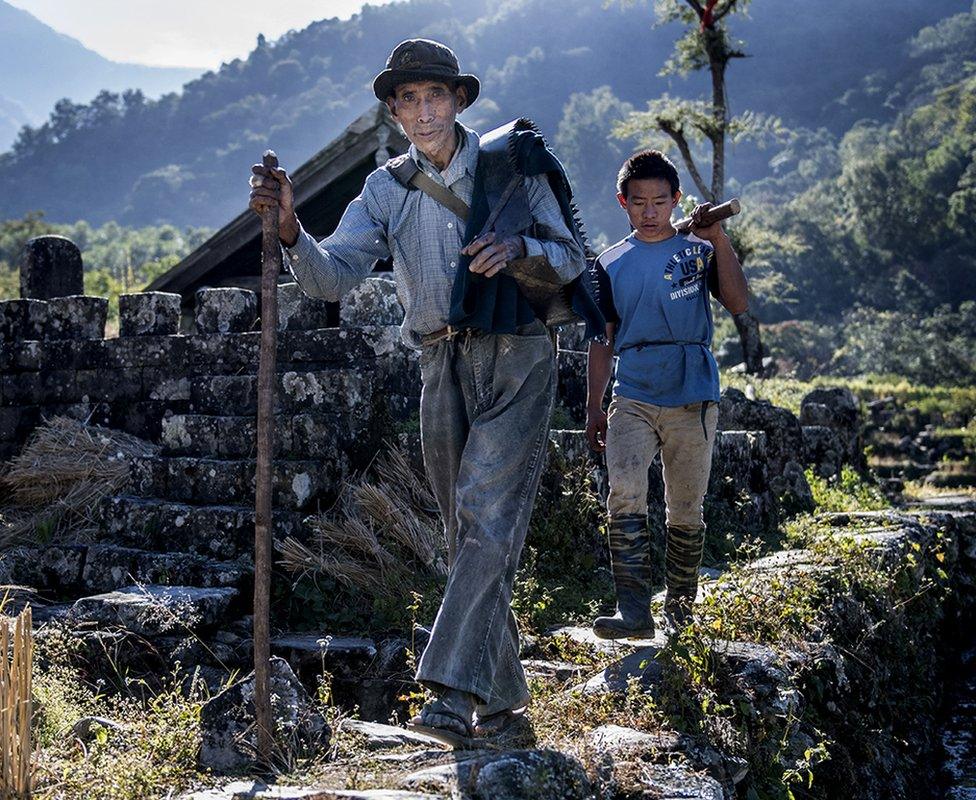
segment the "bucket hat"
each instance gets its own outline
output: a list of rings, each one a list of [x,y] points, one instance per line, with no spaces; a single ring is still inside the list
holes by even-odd
[[[465,87],[467,91],[467,106],[472,105],[480,92],[480,81],[476,76],[460,73],[458,60],[454,52],[447,46],[432,40],[419,38],[404,40],[393,49],[386,63],[386,68],[376,76],[373,82],[373,92],[379,100],[384,101],[393,94],[396,86],[402,83],[420,81],[439,81],[447,83],[456,83]]]

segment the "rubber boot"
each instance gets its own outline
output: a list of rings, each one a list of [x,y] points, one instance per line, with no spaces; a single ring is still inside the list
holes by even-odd
[[[654,623],[650,611],[651,588],[650,543],[645,515],[620,518],[611,522],[609,536],[612,572],[616,589],[617,609],[615,615],[598,617],[593,624],[593,631],[596,636],[606,639],[632,638],[652,638],[655,632]]]
[[[705,531],[704,527],[692,532],[668,526],[666,544],[666,594],[663,611],[667,629],[671,633],[679,633],[691,623],[693,615],[693,605],[697,594],[699,571],[702,559]]]

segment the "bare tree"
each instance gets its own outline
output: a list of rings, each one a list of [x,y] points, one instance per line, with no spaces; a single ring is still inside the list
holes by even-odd
[[[677,151],[702,198],[716,204],[724,200],[726,173],[726,147],[728,142],[751,139],[761,143],[782,134],[782,125],[776,118],[748,111],[734,117],[730,115],[726,87],[726,71],[731,60],[746,57],[742,42],[733,41],[723,20],[731,13],[745,10],[750,0],[655,0],[655,10],[659,24],[682,22],[686,31],[677,41],[673,52],[661,71],[662,75],[685,75],[707,69],[710,78],[711,99],[688,100],[665,95],[649,102],[647,110],[634,112],[615,127],[615,135],[624,138],[637,138],[646,144],[660,133],[666,134]],[[746,371],[751,374],[762,374],[762,347],[758,321],[749,311],[733,316],[742,344]],[[695,147],[707,142],[711,151],[711,177],[707,182],[696,160]]]

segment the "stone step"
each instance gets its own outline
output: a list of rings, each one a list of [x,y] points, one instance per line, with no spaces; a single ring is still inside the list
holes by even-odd
[[[940,470],[929,475],[925,478],[925,485],[934,487],[938,489],[970,489],[976,486],[976,473],[968,472],[948,472]]]
[[[279,784],[268,786],[253,780],[231,782],[222,787],[195,791],[180,796],[176,800],[446,800],[447,795],[441,793],[433,794],[391,789],[367,789],[351,790],[309,786],[294,786]]]
[[[348,718],[344,718],[339,724],[339,730],[352,733],[363,737],[367,750],[383,750],[404,747],[414,747],[442,749],[444,745],[440,740],[403,728],[380,723]]]
[[[133,461],[131,491],[135,496],[173,500],[197,505],[218,504],[252,505],[255,497],[255,461],[251,459],[215,459],[186,456],[140,458]],[[348,457],[338,451],[335,458],[313,461],[275,460],[273,464],[273,502],[276,508],[307,511],[331,506],[339,494],[343,482],[349,475]]]
[[[83,667],[87,674],[144,681],[153,691],[171,687],[174,675],[187,687],[192,680],[202,678],[212,694],[219,692],[232,678],[253,668],[251,617],[243,614],[249,611],[250,592],[240,592],[225,606],[220,593],[207,598],[201,593],[215,591],[193,587],[130,587],[123,588],[152,590],[141,602],[145,609],[141,611],[131,602],[127,612],[118,612],[117,603],[105,599],[119,593],[113,592],[82,598],[85,602],[76,610],[74,603],[39,608],[48,613],[35,615],[35,639],[40,643],[51,639],[64,649],[63,637],[70,637],[69,662]],[[135,625],[118,624],[121,613],[123,621],[129,612],[138,618]],[[211,623],[213,612],[219,612],[216,623]],[[44,627],[42,619],[58,623]],[[161,594],[160,589],[170,589],[168,596]]]
[[[307,686],[315,686],[324,671],[331,676],[330,690],[333,704],[346,709],[356,708],[361,719],[373,721],[385,721],[395,714],[403,716],[408,710],[402,698],[416,687],[409,664],[409,641],[396,636],[378,640],[338,636],[327,636],[311,633],[292,633],[282,632],[271,639],[271,653],[284,657]]]
[[[363,409],[374,407],[394,395],[419,395],[420,385],[419,374],[414,381],[404,377],[396,383],[387,378],[385,369],[380,369],[373,365],[364,365],[359,367],[308,371],[290,370],[277,375],[274,390],[275,412],[292,414],[323,410],[333,413],[362,413]],[[197,376],[190,379],[190,402],[193,413],[249,415],[255,414],[257,407],[257,375],[253,374]]]
[[[935,510],[965,514],[976,512],[976,493],[946,493],[923,498],[917,501],[914,505],[915,509],[922,512]]]
[[[236,561],[217,561],[188,553],[153,552],[110,544],[98,543],[87,545],[54,545],[38,547],[17,547],[6,551],[0,565],[0,583],[31,587],[46,598],[76,597],[80,593],[104,592],[136,584],[182,584],[208,588],[224,586],[241,587],[254,571],[248,558]]]
[[[360,409],[354,414],[341,414],[321,410],[291,415],[277,414],[274,419],[275,446],[274,457],[301,460],[312,459],[328,459],[340,462],[343,455],[353,462],[369,462],[384,439],[389,438],[405,427],[416,427],[419,411],[419,397],[387,396],[382,408]],[[240,414],[194,414],[174,414],[162,420],[160,442],[164,454],[217,459],[239,459],[254,458],[256,454],[256,416]]]
[[[212,629],[226,620],[232,604],[239,594],[236,589],[228,587],[203,588],[184,586],[151,585],[144,586],[130,586],[110,592],[77,599],[71,608],[67,618],[76,625],[86,623],[100,628],[119,629],[142,636],[155,636],[174,632],[179,633]]]
[[[230,587],[240,589],[253,577],[253,566],[250,555],[231,561],[217,561],[189,553],[173,552],[154,552],[105,544],[89,546],[81,578],[82,587],[87,591],[110,591],[134,584],[185,585],[203,588]]]
[[[103,541],[127,547],[142,548],[165,553],[186,553],[221,559],[233,559],[250,556],[254,547],[254,507],[235,505],[196,506],[167,500],[141,498],[128,495],[118,495],[104,499],[100,505],[99,514]],[[276,539],[292,536],[302,537],[301,514],[277,509],[274,515],[273,534]]]
[[[935,470],[937,466],[909,461],[897,461],[893,462],[881,461],[870,462],[871,471],[880,478],[899,478],[907,480],[912,480],[923,478]]]

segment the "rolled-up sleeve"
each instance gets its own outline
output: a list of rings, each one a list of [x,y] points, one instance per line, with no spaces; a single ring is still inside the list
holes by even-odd
[[[312,296],[335,302],[368,276],[373,269],[375,262],[390,257],[386,228],[386,218],[371,181],[371,175],[360,195],[349,204],[336,229],[331,235],[318,242],[302,228],[294,247],[282,248],[288,269],[305,292]]]
[[[586,268],[585,255],[581,247],[567,227],[557,200],[546,178],[543,176],[527,178],[525,182],[529,199],[530,209],[539,238],[524,236],[527,256],[544,255],[559,277],[567,283],[581,274]]]

